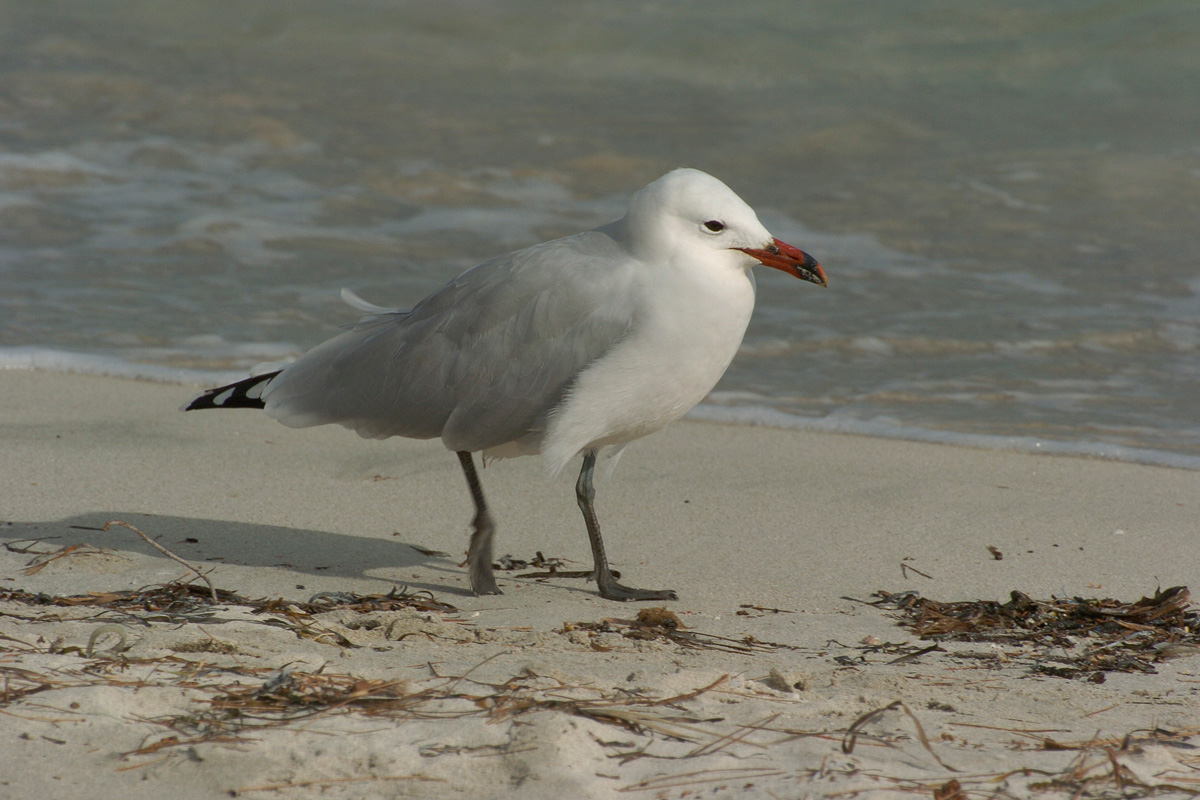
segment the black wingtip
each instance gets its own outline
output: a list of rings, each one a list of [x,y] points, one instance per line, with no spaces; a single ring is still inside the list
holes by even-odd
[[[213,409],[243,408],[262,409],[266,407],[262,395],[265,385],[283,370],[278,370],[219,387],[207,390],[181,407],[182,411]]]

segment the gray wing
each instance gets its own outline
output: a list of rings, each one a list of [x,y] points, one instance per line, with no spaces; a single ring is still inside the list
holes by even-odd
[[[268,414],[293,427],[339,422],[366,437],[442,438],[449,449],[476,451],[516,442],[535,452],[551,411],[558,405],[577,373],[626,335],[634,321],[637,265],[606,233],[594,231],[545,243],[488,261],[468,271],[409,311],[369,315],[347,332],[313,349],[287,368],[264,392]]]

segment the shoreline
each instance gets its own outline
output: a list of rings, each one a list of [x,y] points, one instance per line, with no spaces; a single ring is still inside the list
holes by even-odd
[[[678,796],[680,775],[707,772],[714,797],[740,796],[747,781],[778,794],[906,791],[961,780],[967,790],[999,786],[1014,796],[1059,797],[1028,775],[980,779],[1029,768],[1068,778],[1074,759],[1094,759],[1097,777],[1112,765],[1098,744],[1059,751],[1019,744],[1043,737],[1078,743],[1160,728],[1200,745],[1200,660],[1190,656],[1153,663],[1154,673],[1109,672],[1102,684],[1030,673],[1035,660],[1061,656],[1034,645],[958,644],[892,664],[928,645],[871,602],[875,592],[915,591],[936,601],[1005,600],[1014,589],[1035,597],[1113,597],[1129,603],[1169,586],[1200,587],[1195,549],[1200,473],[1168,467],[686,420],[630,446],[613,479],[597,484],[597,507],[611,559],[631,585],[675,588],[681,600],[664,604],[696,637],[743,643],[733,650],[624,636],[643,604],[605,602],[585,580],[516,578],[527,570],[498,573],[503,596],[471,597],[461,560],[472,506],[454,458],[437,442],[363,440],[343,428],[288,429],[254,412],[177,413],[187,388],[136,380],[7,369],[0,372],[3,508],[0,589],[60,596],[141,591],[190,574],[122,527],[99,531],[110,520],[127,521],[243,598],[280,598],[299,607],[321,593],[385,594],[398,587],[452,605],[455,611],[343,608],[276,620],[234,600],[183,615],[0,602],[0,667],[56,678],[46,688],[0,704],[11,724],[0,755],[21,767],[0,778],[0,793],[193,798],[325,790],[368,797],[579,797]],[[345,675],[442,693],[427,715],[376,717],[356,707],[213,739],[152,723],[205,709],[219,682],[225,697],[280,679],[282,668],[300,688]],[[529,561],[537,551],[579,570],[591,562],[569,475],[549,479],[536,458],[489,464],[481,477],[499,526],[495,553]],[[1114,755],[1138,780],[1188,786],[1187,750],[1151,740]],[[104,639],[87,655],[88,640],[106,625],[119,625],[128,648],[117,654]],[[858,719],[885,707],[850,754],[839,746]],[[79,545],[29,574],[32,558]],[[495,704],[518,700],[527,704],[525,712],[498,715]],[[179,682],[201,663],[216,677]],[[643,746],[655,757],[620,758]]]
[[[1033,454],[1047,454],[1200,471],[1200,455],[1092,440],[1043,439],[1015,434],[973,433],[886,420],[867,420],[833,417],[804,417],[764,406],[722,405],[705,401],[688,413],[683,419],[727,425],[771,428],[781,430],[854,435],[887,439]],[[252,368],[223,370],[165,366],[124,361],[120,358],[31,346],[0,348],[0,371],[29,371],[139,381],[201,389],[236,381],[252,374]],[[287,361],[255,363],[256,368],[274,367]]]

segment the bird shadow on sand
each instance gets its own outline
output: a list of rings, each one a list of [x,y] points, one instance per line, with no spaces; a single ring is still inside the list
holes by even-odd
[[[0,546],[29,562],[15,574],[3,576],[8,584],[21,581],[21,574],[34,575],[30,565],[50,561],[57,552],[70,562],[81,593],[100,587],[87,586],[89,572],[98,578],[117,572],[129,579],[131,570],[144,569],[147,584],[155,583],[157,567],[138,566],[139,560],[122,566],[120,557],[135,554],[161,560],[163,568],[176,566],[172,561],[125,526],[113,525],[105,532],[105,525],[117,519],[137,528],[167,550],[204,572],[218,585],[233,579],[222,579],[222,565],[276,568],[315,576],[321,585],[307,588],[336,591],[338,578],[350,582],[373,581],[382,585],[405,585],[412,589],[464,596],[471,594],[461,585],[412,579],[411,569],[463,575],[451,545],[443,552],[408,543],[397,536],[391,540],[277,526],[149,514],[126,511],[96,511],[53,521],[28,522],[12,521],[0,523]],[[100,565],[105,551],[117,557],[105,566]]]

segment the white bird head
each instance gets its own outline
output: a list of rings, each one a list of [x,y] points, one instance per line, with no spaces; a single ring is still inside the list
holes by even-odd
[[[812,256],[773,237],[761,223],[753,209],[721,181],[699,170],[685,168],[673,170],[632,195],[626,217],[621,222],[628,236],[628,246],[635,255],[650,261],[684,257],[711,257],[710,253],[735,251],[745,255],[729,260],[747,270],[757,262],[822,286],[828,285],[824,271]]]

